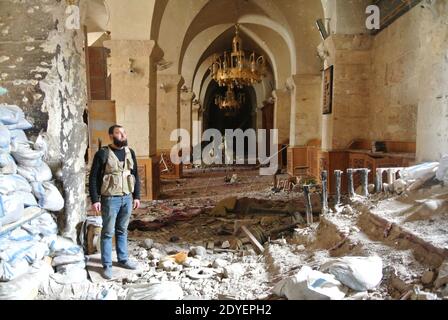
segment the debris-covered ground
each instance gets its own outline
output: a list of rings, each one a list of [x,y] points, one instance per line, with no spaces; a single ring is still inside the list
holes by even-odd
[[[386,192],[371,194],[368,198],[357,195],[335,206],[331,198],[329,211],[322,213],[321,197],[318,189],[312,190],[310,195],[313,223],[307,223],[305,199],[299,189],[278,187],[272,177],[259,177],[257,169],[236,171],[189,171],[183,179],[162,181],[162,200],[143,202],[141,208],[135,211],[129,225],[129,251],[131,259],[138,262],[138,270],[124,270],[114,264],[112,280],[102,279],[100,254],[98,250],[100,224],[91,211],[81,231],[83,246],[56,235],[57,227],[53,216],[47,213],[23,225],[9,234],[0,249],[2,261],[10,261],[9,265],[2,265],[3,277],[9,276],[11,281],[0,283],[0,299],[85,299],[89,300],[158,299],[248,299],[269,300],[292,299],[348,299],[365,300],[378,299],[427,300],[448,298],[448,229],[447,216],[448,188],[434,179],[426,179],[426,183],[413,190],[398,187],[404,182],[397,181],[395,189],[385,185]],[[278,175],[276,181],[289,181],[287,175]]]
[[[321,293],[326,297],[352,299],[433,299],[448,298],[446,266],[448,254],[448,230],[446,222],[448,189],[438,185],[428,186],[409,194],[372,195],[369,200],[358,196],[348,204],[336,208],[332,207],[329,213],[320,216],[320,202],[318,194],[312,195],[314,223],[306,227],[303,195],[297,192],[272,191],[273,183],[272,177],[259,177],[256,170],[236,172],[238,179],[229,183],[225,172],[195,173],[176,181],[164,181],[162,188],[164,200],[144,203],[143,207],[135,212],[129,233],[131,254],[141,267],[137,273],[100,284],[115,287],[115,292],[121,292],[121,298],[156,298],[165,297],[189,299],[280,299],[293,298],[288,286],[297,285],[300,273],[309,279],[331,276],[328,270],[319,273],[326,265],[343,261],[348,257],[380,257],[380,282],[374,288],[362,291],[352,289],[336,280],[328,279],[326,283],[334,286],[332,293]],[[242,232],[241,226],[245,226],[254,237],[264,244],[261,252],[246,233]],[[154,289],[148,291],[148,284]]]

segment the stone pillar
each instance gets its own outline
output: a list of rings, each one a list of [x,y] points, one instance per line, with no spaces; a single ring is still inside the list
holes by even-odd
[[[183,79],[181,75],[177,74],[158,74],[157,97],[157,112],[158,116],[157,139],[157,154],[164,157],[164,159],[168,167],[168,172],[164,164],[161,165],[161,176],[169,178],[180,178],[182,175],[182,164],[178,165],[172,164],[170,157],[171,148],[178,142],[174,141],[170,141],[170,136],[173,130],[180,128],[180,121],[181,117],[180,106],[180,89],[183,83]]]
[[[180,102],[181,100],[180,107],[180,128],[187,129],[190,134],[190,146],[192,142],[192,102],[195,97],[194,93],[190,91],[186,91],[188,92],[182,92]]]
[[[85,219],[86,211],[85,174],[85,165],[84,158],[87,148],[87,127],[84,122],[83,117],[87,102],[86,72],[84,46],[85,35],[81,25],[80,29],[67,30],[65,25],[66,17],[66,3],[53,1],[45,5],[45,10],[36,5],[31,12],[31,1],[25,1],[23,11],[35,16],[45,12],[41,18],[49,20],[37,26],[20,25],[18,29],[9,33],[14,35],[18,32],[27,34],[26,28],[38,29],[44,33],[35,38],[45,39],[35,46],[30,43],[28,51],[33,51],[37,47],[42,48],[44,53],[41,54],[42,60],[33,61],[34,67],[45,73],[43,77],[34,77],[39,80],[39,86],[45,97],[39,109],[48,114],[47,132],[48,152],[49,162],[59,186],[63,189],[65,204],[63,213],[57,216],[60,234],[75,241],[77,237],[77,226]],[[86,1],[82,0],[74,3],[79,6],[81,18],[86,11]],[[46,35],[44,27],[48,21],[53,25]],[[29,65],[29,53],[23,54],[24,64]],[[50,63],[44,63],[47,57],[51,57]],[[0,11],[3,11],[4,2],[2,2]],[[17,1],[15,5],[23,5]],[[8,44],[4,49],[11,48]],[[29,21],[20,19],[16,21]]]
[[[274,129],[278,129],[278,138],[279,144],[289,144],[290,126],[290,116],[291,110],[290,103],[291,105],[290,91],[286,88],[283,89],[278,89],[273,91],[272,94],[275,100],[274,111]]]
[[[145,185],[146,199],[157,199],[159,187],[158,171],[159,159],[157,155],[157,130],[156,85],[157,81],[156,64],[164,54],[153,40],[109,40],[103,44],[111,50],[111,58],[112,98],[116,103],[117,122],[125,127],[131,147],[135,150],[137,157],[142,160],[141,163],[146,163],[145,174],[145,181],[141,180]]]
[[[322,122],[322,148],[329,151],[331,150],[344,149],[353,139],[370,139],[369,128],[371,127],[369,102],[369,77],[371,65],[371,46],[372,40],[370,35],[347,35],[333,34],[326,39],[319,47],[319,52],[324,61],[325,69],[331,66],[334,66],[333,96],[332,110],[330,114],[323,115]]]

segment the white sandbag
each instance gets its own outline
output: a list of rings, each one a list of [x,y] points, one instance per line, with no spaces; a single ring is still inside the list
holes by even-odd
[[[365,257],[349,257],[335,258],[321,266],[321,271],[331,273],[342,283],[352,289],[358,291],[363,291],[372,290],[379,285],[383,277],[382,268],[383,266],[381,258],[377,256]]]
[[[29,233],[33,235],[48,236],[52,236],[57,234],[58,230],[57,225],[52,216],[48,213],[44,213],[37,218],[30,221],[22,225],[22,228],[29,232]]]
[[[448,185],[448,154],[442,157],[439,167],[436,173],[436,179],[440,181],[446,183],[444,184]]]
[[[41,165],[34,167],[17,166],[17,173],[25,178],[27,181],[32,182],[41,182],[48,181],[52,180],[52,173],[50,168],[45,162],[41,162]]]
[[[86,281],[87,281],[87,273],[85,269],[82,269],[78,267],[74,266],[75,267],[68,267],[67,272],[61,273],[58,272],[51,275],[50,278],[59,284],[64,285],[79,283]]]
[[[55,267],[63,265],[72,264],[74,264],[85,261],[85,257],[83,253],[81,251],[81,253],[74,255],[61,255],[54,258],[52,262],[52,266]]]
[[[281,280],[273,289],[273,291],[276,295],[285,297],[289,300],[339,300],[344,298],[346,293],[342,284],[332,275],[313,270],[307,266],[303,266],[297,274],[291,277]]]
[[[4,175],[0,174],[0,194],[6,195],[15,192],[15,191],[32,192],[32,188],[31,186],[25,178],[19,175]]]
[[[10,130],[11,142],[20,142],[27,143],[29,142],[24,130],[20,129],[13,129],[15,130]]]
[[[0,123],[0,150],[8,150],[10,146],[11,142],[11,135],[9,129],[5,126]]]
[[[21,108],[15,105],[0,104],[0,122],[5,125],[16,124],[22,119],[24,119],[25,116]]]
[[[30,267],[27,273],[11,281],[3,283],[0,283],[0,300],[32,300],[36,298],[38,294],[40,288],[45,285],[49,283],[49,277],[52,271],[51,267],[43,261],[42,261]]]
[[[57,188],[50,182],[32,182],[31,184],[33,189],[33,193],[36,197],[38,199],[38,203],[41,208],[54,212],[62,210],[64,207],[64,200],[61,194]]]
[[[433,162],[429,163],[423,163],[415,166],[409,167],[406,168],[400,171],[400,175],[403,180],[408,181],[416,180],[421,178],[426,177],[432,173],[435,175],[436,171],[438,170],[439,164],[438,162]]]
[[[14,158],[19,166],[26,167],[38,167],[42,165],[43,161],[42,159],[45,153],[45,150],[34,150],[34,144],[30,142],[26,143],[14,141],[12,144],[11,153]]]
[[[8,237],[9,240],[14,241],[29,241],[36,240],[37,237],[34,236],[25,230],[21,228],[17,228],[10,232],[10,233]]]
[[[135,285],[131,286],[129,290],[127,295],[126,300],[179,300],[183,299],[184,294],[182,289],[178,283],[174,282],[170,282],[166,282],[156,283]]]
[[[19,220],[23,217],[24,209],[24,204],[20,197],[14,194],[12,195],[0,195],[0,221],[2,225],[5,225],[13,223]]]
[[[0,149],[0,174],[9,175],[13,174],[17,174],[17,166],[12,156],[7,152]]]
[[[58,236],[55,242],[50,246],[51,254],[52,256],[67,255],[74,255],[78,254],[82,251],[80,246],[75,243],[71,240],[63,237],[62,236]]]
[[[20,199],[21,198],[24,204],[25,208],[30,207],[38,207],[38,204],[36,199],[32,192],[28,192],[18,191],[13,194],[17,195]]]
[[[47,257],[49,253],[49,249],[48,247],[45,243],[37,242],[36,242],[33,247],[32,247],[26,251],[24,255],[24,259],[30,264],[32,264],[36,261],[42,260],[46,255]]]
[[[18,123],[15,124],[5,125],[9,130],[24,130],[31,129],[33,126],[28,120],[24,119],[20,119]]]
[[[0,260],[13,264],[18,261],[23,259],[27,251],[35,245],[35,241],[19,241],[3,240],[0,249]]]
[[[30,267],[27,261],[22,259],[18,260],[12,264],[8,262],[0,260],[0,285],[1,287],[1,282],[11,281],[25,274],[29,271]],[[1,296],[0,299],[1,301]]]

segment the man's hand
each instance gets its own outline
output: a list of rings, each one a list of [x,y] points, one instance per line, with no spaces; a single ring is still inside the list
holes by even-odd
[[[133,208],[134,210],[140,208],[140,200],[138,199],[134,199],[133,204]]]
[[[101,202],[95,202],[97,203],[92,204],[92,209],[97,213],[99,213],[101,210]]]

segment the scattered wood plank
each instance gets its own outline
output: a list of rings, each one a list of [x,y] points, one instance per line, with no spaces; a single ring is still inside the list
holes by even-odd
[[[241,229],[246,235],[249,239],[254,248],[257,253],[261,254],[264,252],[264,248],[255,237],[247,228],[246,226],[241,226]]]

